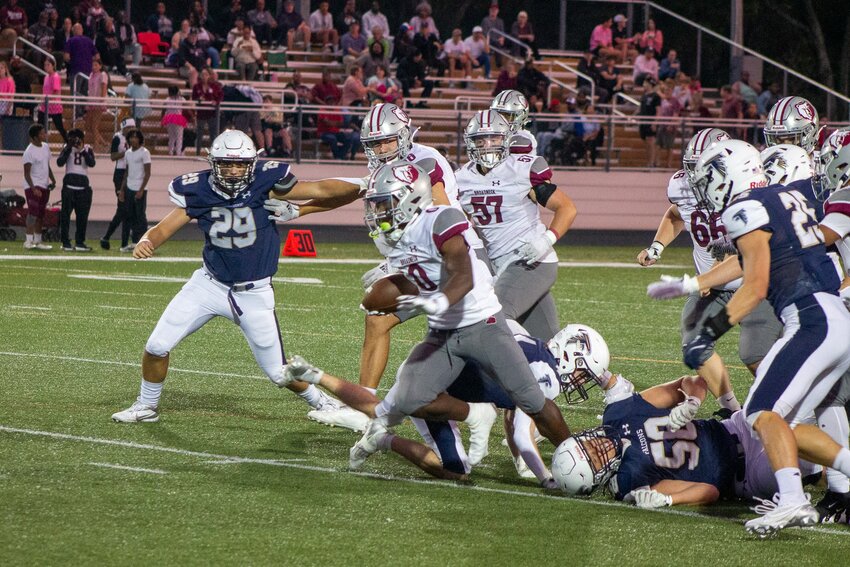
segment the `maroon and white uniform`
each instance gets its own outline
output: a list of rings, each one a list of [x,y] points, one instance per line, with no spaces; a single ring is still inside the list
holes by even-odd
[[[844,268],[844,277],[850,276],[850,188],[845,188],[837,191],[830,195],[824,205],[824,217],[820,224],[832,230],[842,238],[835,243],[841,257]]]

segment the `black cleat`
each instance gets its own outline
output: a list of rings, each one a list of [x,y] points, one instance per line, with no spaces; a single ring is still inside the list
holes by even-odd
[[[850,511],[850,493],[838,493],[831,491],[827,491],[822,500],[815,506],[821,517],[820,523],[848,523],[848,511]]]
[[[110,241],[106,239],[101,239],[100,242],[100,247],[104,250],[110,250]]]

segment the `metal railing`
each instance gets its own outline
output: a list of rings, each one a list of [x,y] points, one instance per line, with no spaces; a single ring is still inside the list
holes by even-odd
[[[564,70],[574,74],[579,77],[587,81],[590,86],[590,100],[595,102],[595,95],[596,87],[595,80],[590,75],[586,74],[571,66],[560,61],[554,61],[550,60],[546,62],[549,64],[550,72],[551,74],[553,66],[559,67]]]
[[[463,95],[455,97],[453,108],[456,110],[462,110],[471,111],[474,105],[483,105],[489,107],[492,97],[474,96],[464,96]]]
[[[611,100],[611,113],[618,116],[627,117],[632,117],[633,115],[624,113],[617,108],[617,100],[620,99],[629,104],[638,108],[640,107],[640,102],[636,99],[624,93],[620,92],[616,92]]]
[[[19,41],[31,49],[41,54],[46,58],[52,59],[55,71],[57,63],[55,57],[51,54],[23,37],[18,36],[13,44],[12,53],[13,59],[18,58],[22,63],[44,76],[48,73],[43,69],[33,64],[24,58],[19,56],[17,52],[17,47]]]

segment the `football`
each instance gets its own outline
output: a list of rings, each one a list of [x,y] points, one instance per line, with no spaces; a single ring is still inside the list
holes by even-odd
[[[400,274],[392,274],[375,282],[362,301],[362,305],[366,310],[371,312],[392,313],[396,311],[397,307],[397,298],[402,295],[419,295],[419,290],[416,285],[404,276]]]

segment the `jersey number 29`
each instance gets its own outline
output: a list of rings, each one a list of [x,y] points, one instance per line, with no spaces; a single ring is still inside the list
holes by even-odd
[[[214,222],[210,228],[209,234],[212,244],[218,247],[228,249],[249,247],[256,241],[256,227],[252,210],[248,207],[243,207],[232,209],[217,207],[212,209],[211,215]],[[237,233],[235,236],[224,236],[229,232]]]

